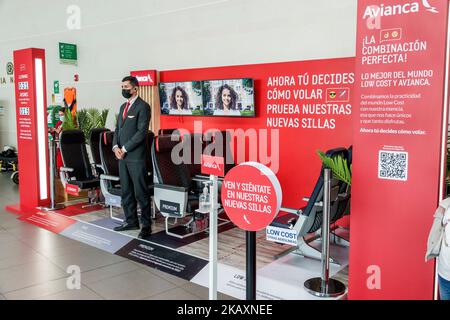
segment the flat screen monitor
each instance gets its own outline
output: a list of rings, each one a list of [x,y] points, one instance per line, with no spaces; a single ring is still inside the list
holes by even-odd
[[[167,82],[159,84],[159,88],[161,112],[162,115],[200,116],[204,115],[203,109],[202,86],[202,81],[191,81],[189,82]]]
[[[251,117],[255,117],[254,88],[254,83],[253,79],[247,78],[241,79],[233,79],[215,80],[203,81],[203,101],[204,115],[213,116]]]

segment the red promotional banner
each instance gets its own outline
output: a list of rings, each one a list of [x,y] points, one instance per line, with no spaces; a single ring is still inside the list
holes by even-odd
[[[271,223],[278,213],[280,209],[282,200],[282,193],[280,185],[276,177],[270,169],[261,164],[252,162],[248,162],[235,167],[228,172],[222,185],[221,196],[222,204],[227,215],[232,222],[240,228],[247,231],[258,231],[263,229]]]
[[[434,273],[433,264],[424,261],[428,233],[440,195],[438,190],[443,181],[440,176],[441,155],[443,139],[443,125],[447,126],[447,106],[444,107],[448,1],[415,1],[386,0],[382,3],[372,0],[360,0],[358,6],[356,85],[354,108],[354,147],[351,216],[351,236],[349,290],[349,299],[431,299],[433,295],[433,285]]]
[[[205,155],[201,155],[201,172],[202,174],[213,175],[221,177],[225,176],[224,175],[225,170],[224,159],[223,157],[217,157]]]
[[[132,71],[131,70],[130,75],[136,77],[138,81],[140,86],[155,86],[157,83],[157,71],[155,70],[142,70],[140,71]]]
[[[21,209],[25,211],[40,206],[46,206],[49,202],[49,184],[47,138],[46,99],[45,54],[44,49],[35,49],[33,48],[14,51],[14,64],[17,134],[20,181],[19,188]]]

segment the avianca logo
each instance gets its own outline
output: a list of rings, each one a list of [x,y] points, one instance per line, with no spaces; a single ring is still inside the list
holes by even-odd
[[[209,168],[215,169],[219,169],[220,168],[218,164],[215,162],[204,162],[204,167]]]
[[[379,5],[381,6],[375,5],[367,6],[364,14],[363,19],[369,18],[373,18],[387,16],[391,16],[405,14],[416,13],[420,11],[420,6],[419,2],[414,2],[412,3],[407,3],[388,6],[383,4]],[[435,6],[430,5],[429,0],[422,0],[422,4],[427,11],[434,13],[439,13]]]
[[[153,79],[151,78],[150,74],[146,74],[148,75],[140,76],[136,76],[136,77],[139,83],[140,82],[149,82],[154,83]]]

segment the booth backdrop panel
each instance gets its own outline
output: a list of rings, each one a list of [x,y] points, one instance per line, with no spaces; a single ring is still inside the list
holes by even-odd
[[[352,144],[352,121],[351,114],[329,114],[331,113],[309,115],[302,112],[302,104],[325,104],[329,99],[327,89],[340,88],[346,89],[344,100],[349,100],[353,87],[352,79],[354,67],[354,58],[334,59],[279,63],[261,64],[166,71],[160,71],[160,82],[180,82],[184,81],[247,78],[254,78],[256,118],[175,116],[161,116],[160,125],[162,129],[177,128],[183,128],[193,132],[195,120],[201,122],[203,131],[213,128],[221,130],[232,129],[266,129],[269,143],[274,130],[279,130],[279,168],[277,175],[283,189],[283,205],[297,208],[306,205],[302,198],[310,195],[318,177],[321,163],[316,151],[319,149],[323,151],[340,146],[347,147]],[[298,104],[301,113],[289,115],[289,111],[275,114],[267,108],[269,104]],[[268,123],[269,118],[299,119],[300,127],[289,127],[275,128],[273,124]],[[326,79],[336,78],[335,74],[345,75],[347,83],[338,83],[338,81],[324,81],[320,84],[318,80],[321,73]],[[273,92],[275,88],[279,90],[287,90],[291,92],[290,99],[283,98],[273,99]],[[294,78],[295,83],[279,85],[285,81],[278,81],[274,78],[288,76]],[[294,95],[294,90],[308,90],[307,96],[297,99]],[[335,122],[335,129],[323,128],[332,118]],[[303,79],[309,76],[309,84],[299,83],[299,74]],[[336,103],[344,106],[351,112],[350,102]],[[310,127],[302,128],[302,121],[306,121]],[[321,97],[318,90],[322,90]]]
[[[349,299],[433,299],[434,262],[424,262],[428,234],[440,196],[439,190],[444,180],[440,178],[441,154],[444,133],[447,126],[447,105],[444,109],[445,46],[446,40],[448,1],[432,1],[430,6],[421,2],[408,3],[397,0],[384,1],[384,16],[374,19],[369,15],[382,9],[372,1],[364,0],[358,2],[358,18],[354,128],[355,133],[352,196],[350,267],[349,280]],[[401,48],[394,57],[393,48]],[[410,46],[417,41],[417,46]]]

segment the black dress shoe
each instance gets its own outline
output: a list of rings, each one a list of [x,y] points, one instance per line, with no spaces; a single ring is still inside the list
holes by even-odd
[[[135,230],[139,230],[140,228],[138,224],[133,224],[133,225],[126,223],[123,224],[114,228],[113,230],[116,231],[120,231]]]
[[[141,230],[141,231],[138,236],[138,238],[143,239],[141,238],[146,238],[150,236],[152,232],[152,228],[150,227],[143,227]]]

